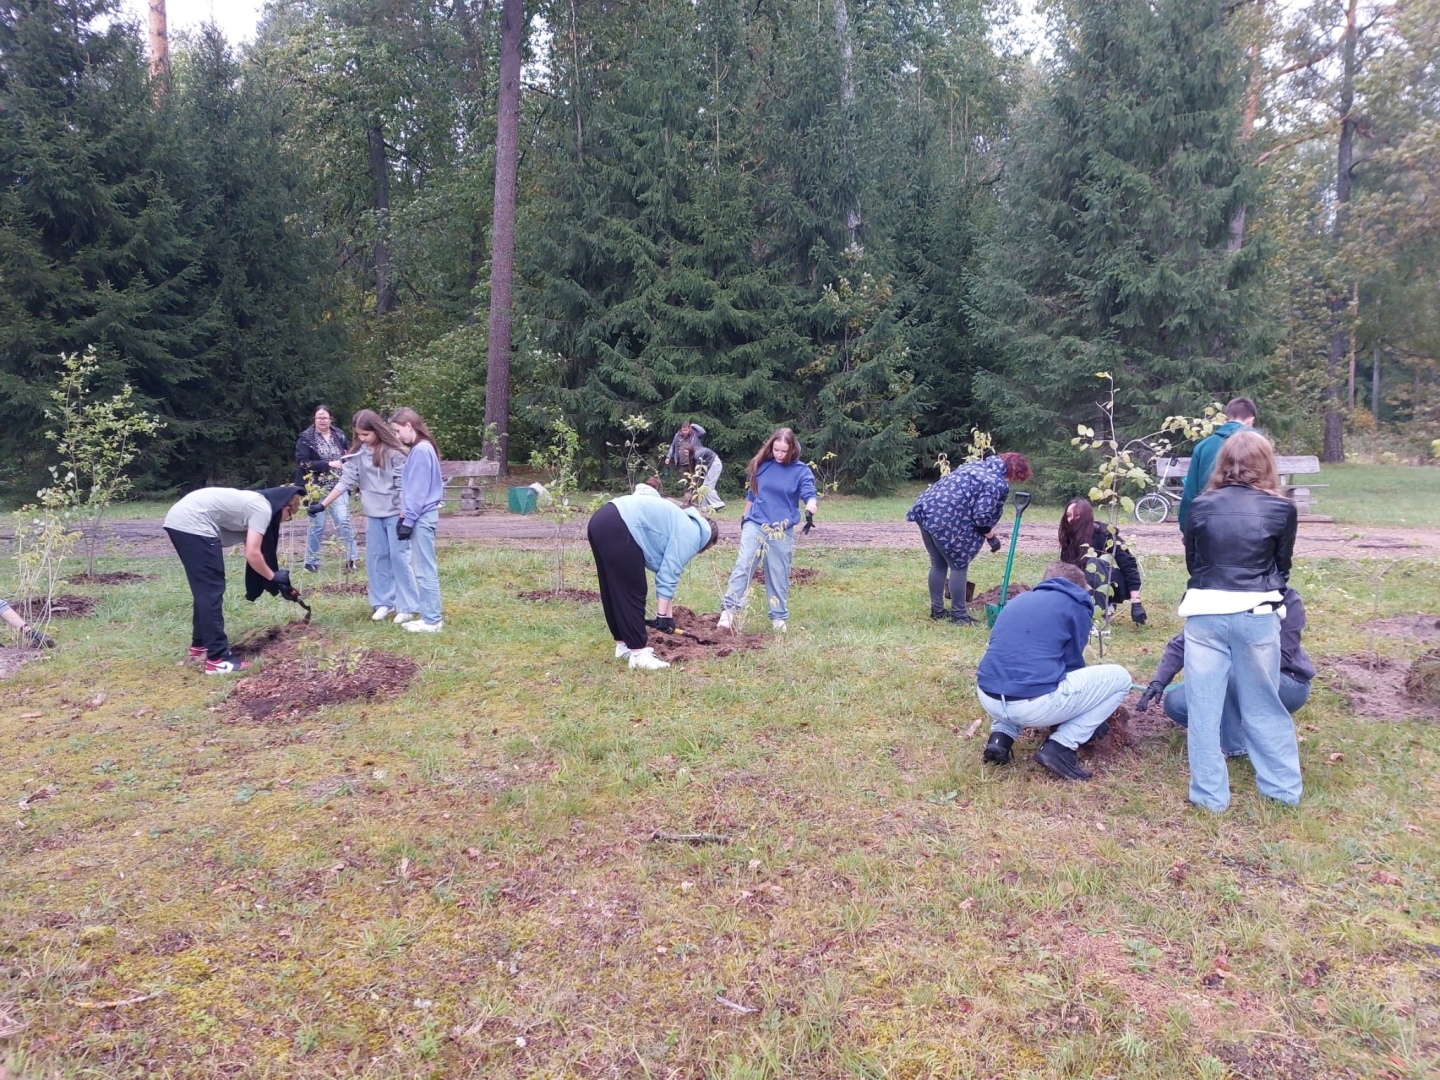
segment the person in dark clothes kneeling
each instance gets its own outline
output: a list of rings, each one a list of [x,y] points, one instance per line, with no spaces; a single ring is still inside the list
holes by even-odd
[[[1009,600],[996,620],[986,651],[977,668],[977,695],[981,706],[992,719],[991,732],[982,756],[985,762],[1002,766],[1011,760],[1011,749],[1022,728],[1057,728],[1034,755],[1037,764],[1064,780],[1089,780],[1092,774],[1079,765],[1075,750],[1090,739],[1130,692],[1130,672],[1116,664],[1086,666],[1083,653],[1091,632],[1094,607],[1082,570],[1060,560],[1047,567],[1045,578],[1032,590]]]
[[[681,508],[665,498],[635,494],[615,498],[593,514],[587,527],[587,538],[595,560],[604,616],[615,641],[615,659],[626,659],[630,669],[657,670],[670,666],[647,646],[648,634],[645,610],[648,592],[647,569],[654,573],[657,597],[657,618],[649,624],[666,633],[675,633],[672,604],[682,570],[690,560],[716,543],[720,534],[718,524],[692,507]]]
[[[205,658],[205,674],[229,674],[249,667],[232,654],[224,627],[223,600],[226,587],[224,549],[243,543],[246,563],[246,600],[254,601],[263,591],[297,601],[300,595],[291,583],[288,569],[278,568],[277,548],[280,525],[300,507],[301,489],[291,485],[255,491],[207,487],[187,494],[168,511],[163,523],[184,567],[193,598],[191,659]]]

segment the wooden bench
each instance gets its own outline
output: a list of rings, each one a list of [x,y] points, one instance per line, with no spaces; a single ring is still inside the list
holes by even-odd
[[[1321,474],[1320,463],[1316,455],[1279,455],[1277,459],[1282,494],[1295,501],[1300,517],[1313,521],[1331,520],[1309,512],[1317,501],[1313,496],[1313,490],[1320,488],[1329,488],[1329,484],[1319,484],[1306,481],[1294,483],[1291,478]],[[1156,457],[1153,463],[1157,477],[1166,493],[1177,499],[1190,464],[1190,457]]]
[[[459,509],[464,512],[478,512],[483,506],[483,496],[480,480],[497,478],[500,472],[499,461],[486,459],[471,461],[441,461],[440,468],[447,503],[456,493],[459,498]]]

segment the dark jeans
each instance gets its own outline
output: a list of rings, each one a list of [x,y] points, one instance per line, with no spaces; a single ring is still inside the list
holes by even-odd
[[[944,588],[948,572],[953,617],[959,618],[967,616],[966,598],[968,563],[951,563],[929,532],[921,528],[922,540],[931,560],[928,582],[932,614],[944,612]]]
[[[614,504],[606,504],[592,516],[587,528],[587,538],[595,560],[604,615],[614,640],[623,642],[632,650],[646,647],[648,637],[645,621],[645,608],[648,591],[644,555]]]
[[[166,528],[168,534],[184,568],[193,597],[192,646],[205,647],[208,659],[215,660],[229,657],[230,649],[223,620],[223,601],[225,590],[225,568],[223,550],[219,540]]]

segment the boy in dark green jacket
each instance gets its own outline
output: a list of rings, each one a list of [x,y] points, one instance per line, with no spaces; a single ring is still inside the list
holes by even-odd
[[[1183,535],[1187,524],[1189,505],[1205,488],[1222,444],[1233,433],[1245,427],[1252,427],[1257,416],[1254,401],[1246,397],[1237,397],[1227,404],[1224,410],[1227,421],[1194,447],[1184,482],[1178,513],[1179,526]]]

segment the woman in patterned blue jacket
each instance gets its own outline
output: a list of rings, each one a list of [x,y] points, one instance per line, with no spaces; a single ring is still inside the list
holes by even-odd
[[[923,491],[905,518],[918,525],[931,562],[928,581],[932,620],[945,618],[944,587],[948,573],[952,603],[951,618],[956,625],[972,625],[976,622],[968,613],[965,601],[968,565],[1001,518],[1011,482],[1023,482],[1032,475],[1027,458],[1017,453],[1005,453],[955,469]]]

